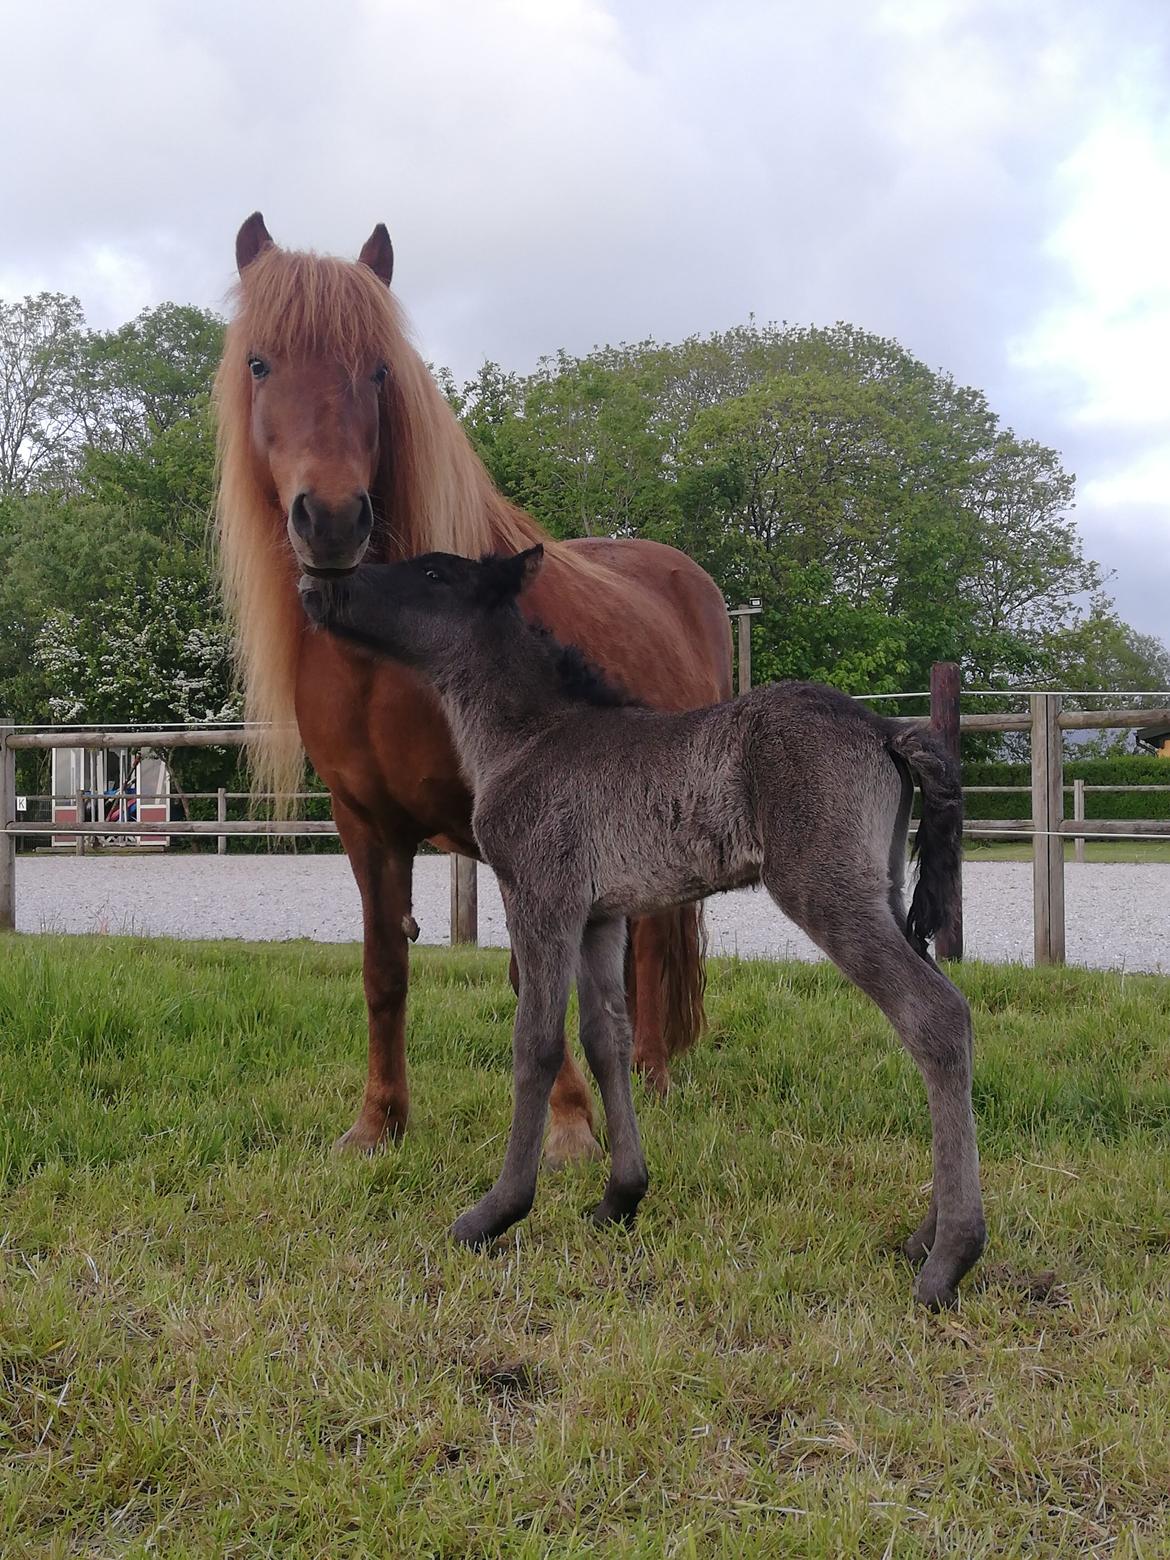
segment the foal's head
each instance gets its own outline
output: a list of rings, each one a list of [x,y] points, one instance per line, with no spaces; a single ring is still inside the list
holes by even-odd
[[[368,565],[347,576],[336,578],[309,577],[301,579],[301,597],[307,616],[315,624],[378,653],[425,670],[454,657],[462,660],[481,651],[489,623],[505,612],[515,616],[513,602],[540,569],[544,548],[539,545],[507,557],[490,555],[478,561],[446,553],[431,553],[391,565]]]

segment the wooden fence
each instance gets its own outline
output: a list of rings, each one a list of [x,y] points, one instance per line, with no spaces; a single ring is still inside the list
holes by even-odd
[[[964,833],[972,839],[1022,835],[1033,840],[1034,956],[1037,965],[1065,961],[1064,839],[1170,837],[1170,820],[1085,820],[1083,800],[1086,789],[1080,781],[1073,786],[1074,817],[1065,818],[1062,737],[1064,730],[1122,729],[1170,723],[1170,709],[1065,710],[1060,693],[1031,694],[1028,713],[999,714],[961,713],[958,667],[944,662],[932,669],[929,722],[956,757],[963,732],[1028,732],[1031,738],[1032,812],[1030,819],[968,820]],[[0,931],[16,927],[15,842],[25,836],[67,835],[80,841],[95,837],[216,837],[221,854],[231,836],[336,836],[333,820],[227,820],[225,790],[218,791],[217,819],[173,822],[17,822],[15,752],[59,747],[108,748],[232,747],[246,744],[249,732],[243,727],[100,729],[20,729],[0,720]],[[451,856],[451,941],[477,941],[476,863],[466,857]],[[961,903],[952,922],[938,934],[938,951],[942,957],[962,958],[963,936]],[[925,724],[928,717],[893,717],[905,724]],[[976,787],[971,792],[1015,788]]]

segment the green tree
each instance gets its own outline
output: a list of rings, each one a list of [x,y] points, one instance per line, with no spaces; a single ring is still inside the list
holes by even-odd
[[[224,323],[215,313],[191,306],[168,303],[141,312],[134,320],[112,332],[91,334],[86,341],[87,397],[86,420],[87,445],[103,452],[141,451],[160,435],[191,418],[202,415],[222,350]]]
[[[763,675],[816,675],[871,692],[923,687],[932,660],[960,658],[970,678],[989,685],[1042,675],[1053,644],[1082,621],[1085,600],[1102,591],[1102,572],[1084,554],[1071,515],[1073,483],[1054,452],[1003,429],[982,394],[924,366],[895,342],[844,324],[824,329],[749,324],[670,347],[651,342],[600,349],[579,360],[561,352],[521,380],[488,363],[474,381],[447,391],[499,486],[560,535],[641,535],[674,542],[704,565],[730,596],[760,595],[766,607],[756,632],[757,663]]]
[[[84,431],[84,401],[81,391],[81,368],[84,355],[84,320],[78,299],[55,293],[42,293],[11,304],[0,303],[0,496],[34,490],[64,479]]]

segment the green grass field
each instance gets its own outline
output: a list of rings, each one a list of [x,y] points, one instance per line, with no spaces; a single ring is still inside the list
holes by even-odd
[[[1085,841],[1085,861],[1091,863],[1170,863],[1170,839],[1150,838],[1146,839],[1089,840]],[[964,860],[975,862],[1029,861],[1033,859],[1032,844],[1028,842],[969,840],[964,844]],[[1075,844],[1071,839],[1065,842],[1064,852],[1066,864],[1075,865]]]
[[[694,1556],[1163,1556],[1170,1552],[1170,980],[969,965],[959,975],[977,1011],[977,1095],[992,1246],[958,1313],[930,1317],[911,1307],[908,1270],[892,1248],[922,1209],[929,1172],[927,1120],[919,1080],[878,1015],[828,968],[718,962],[711,969],[711,1034],[680,1066],[670,1099],[640,1102],[653,1184],[635,1232],[596,1232],[580,1216],[602,1187],[600,1164],[543,1179],[532,1218],[492,1255],[453,1249],[446,1225],[495,1175],[508,1118],[510,997],[501,954],[421,950],[413,956],[413,1129],[401,1147],[364,1162],[329,1155],[359,1096],[365,1041],[356,949],[8,937],[0,941],[0,1552],[6,1557]]]

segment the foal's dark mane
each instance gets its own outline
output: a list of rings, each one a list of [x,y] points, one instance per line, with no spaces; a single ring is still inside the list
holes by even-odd
[[[548,628],[538,623],[526,623],[528,630],[555,668],[561,690],[568,698],[599,707],[645,707],[643,701],[636,698],[618,684],[608,679],[599,667],[588,659],[577,646],[559,641]]]
[[[482,566],[473,586],[473,598],[479,606],[492,610],[514,611],[533,637],[533,642],[555,671],[561,693],[570,699],[599,707],[645,707],[644,703],[613,681],[575,645],[562,642],[543,624],[525,619],[519,610],[516,600],[517,591],[522,588],[522,576],[514,571],[518,557],[493,552],[483,554],[479,561]]]

